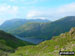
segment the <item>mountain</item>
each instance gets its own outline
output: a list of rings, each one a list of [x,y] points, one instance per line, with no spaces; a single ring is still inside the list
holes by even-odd
[[[17,48],[21,46],[31,45],[33,44],[26,41],[23,41],[19,39],[18,39],[12,35],[1,30],[0,31],[0,56],[1,56],[2,53],[7,52],[12,52]]]
[[[62,33],[67,32],[71,29],[69,28],[75,27],[75,16],[69,16],[62,18],[51,23],[48,23],[42,27],[44,29],[40,30],[43,32],[41,33],[45,33],[43,35],[48,37],[48,39],[51,39],[52,36],[56,36]]]
[[[75,51],[75,28],[73,28],[68,32],[63,33],[58,36],[51,37],[53,38],[50,40],[45,41],[37,45],[33,46],[34,45],[29,46],[19,47],[16,51],[15,53],[12,53],[7,56],[62,56],[60,55],[59,55],[59,51]],[[61,55],[64,56],[70,56],[68,55]],[[75,55],[71,55],[71,56],[75,56]]]
[[[28,22],[37,22],[42,23],[49,22],[49,20],[36,19],[32,19],[26,20],[28,19],[14,19],[6,21],[0,26],[0,29],[6,31],[7,32],[11,30],[14,30],[15,29]]]
[[[44,40],[44,36],[43,39],[41,35],[40,32],[41,34],[41,29],[39,28],[41,28],[43,24],[47,24],[45,23],[41,23],[33,22],[29,22],[25,24],[20,27],[19,27],[16,29],[8,32],[16,36],[19,36],[17,37],[26,41],[31,42],[36,44],[42,42]]]
[[[9,20],[4,22],[0,27],[0,29],[5,31],[8,32],[6,31],[17,29],[15,28],[19,27],[25,23],[26,23],[26,20],[24,19],[15,19],[13,20]]]
[[[56,36],[62,33],[67,32],[71,29],[69,28],[75,27],[75,16],[68,16],[63,18],[62,18],[53,22],[41,23],[33,22],[29,22],[21,26],[14,30],[10,31],[11,34],[16,35],[22,38],[23,37],[25,40],[35,43],[36,40],[36,44],[41,42],[45,40],[48,40],[52,38],[52,36]],[[32,40],[27,40],[30,39]],[[24,37],[25,37],[26,38],[24,38]]]
[[[44,23],[38,22],[31,22],[31,19],[29,22],[25,23],[22,25],[21,25],[18,27],[17,28],[12,26],[17,26],[16,23],[12,25],[10,25],[11,28],[7,30],[9,31],[6,31],[14,35],[15,36],[20,36],[18,37],[17,38],[27,41],[37,44],[43,41],[48,40],[52,38],[52,36],[56,36],[62,33],[67,32],[71,29],[69,28],[75,27],[75,16],[68,16],[63,18],[62,18],[58,20],[51,22],[42,22]],[[6,27],[2,30],[5,30],[5,28],[9,28],[10,27]],[[13,29],[15,28],[16,28],[17,29]],[[34,21],[36,21],[35,19]],[[20,19],[20,21],[21,21],[21,20]],[[23,19],[23,21],[24,21],[24,20]],[[33,20],[32,19],[32,21],[33,21]],[[8,21],[8,23],[9,23],[9,22]],[[19,23],[20,23],[20,22],[19,21]]]

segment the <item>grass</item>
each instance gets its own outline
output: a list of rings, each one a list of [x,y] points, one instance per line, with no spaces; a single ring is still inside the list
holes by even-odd
[[[37,45],[34,45],[33,47],[33,45],[21,47],[18,48],[15,53],[9,54],[9,56],[60,56],[59,53],[60,49],[62,51],[75,51],[75,29],[74,32],[72,34],[68,32],[64,33],[65,34],[61,34],[58,36],[53,37],[52,40],[48,40],[41,43]],[[74,54],[74,56],[75,56],[75,55]]]

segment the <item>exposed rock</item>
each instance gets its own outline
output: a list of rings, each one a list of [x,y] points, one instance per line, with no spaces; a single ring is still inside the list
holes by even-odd
[[[75,33],[75,28],[71,28],[71,30],[69,32],[71,35]]]

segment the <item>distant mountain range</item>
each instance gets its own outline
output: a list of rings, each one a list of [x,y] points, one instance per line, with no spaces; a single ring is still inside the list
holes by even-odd
[[[0,27],[0,29],[6,31],[6,32],[12,30],[13,30],[21,26],[26,23],[31,22],[36,22],[40,23],[38,22],[42,23],[49,22],[49,20],[36,19],[28,19],[30,20],[24,19],[11,19],[13,20],[8,20],[3,23]]]
[[[18,36],[25,39],[25,40],[35,43],[35,41],[38,42],[36,44],[41,42],[45,40],[48,40],[52,38],[52,36],[56,36],[62,33],[67,32],[71,29],[69,28],[75,27],[75,16],[69,16],[62,18],[53,22],[46,20],[37,20],[39,19],[34,20],[30,20],[28,21],[20,19],[22,20],[13,20],[7,21],[3,24],[0,26],[0,29],[10,33],[14,35]],[[28,40],[28,39],[32,39],[32,40]],[[36,40],[34,41],[33,39],[34,39]]]

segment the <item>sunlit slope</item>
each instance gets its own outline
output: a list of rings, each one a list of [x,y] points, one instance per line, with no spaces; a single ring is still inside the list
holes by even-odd
[[[25,37],[34,38],[42,38],[42,37],[41,33],[40,35],[42,26],[46,24],[47,23],[41,23],[33,22],[29,22],[25,24],[13,31],[10,31],[10,33],[14,34],[12,35],[17,35],[21,37]],[[43,37],[44,39],[44,36]]]

